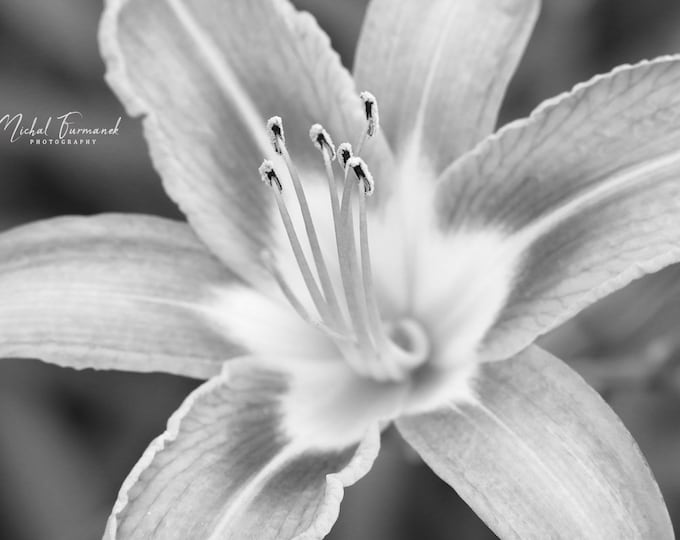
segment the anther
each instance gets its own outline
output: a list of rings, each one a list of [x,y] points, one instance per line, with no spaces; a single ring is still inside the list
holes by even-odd
[[[374,191],[374,180],[365,162],[360,157],[351,157],[347,162],[347,167],[352,170],[359,181],[363,183],[364,193],[368,196],[372,195]]]
[[[310,138],[317,148],[322,152],[326,149],[328,151],[331,161],[336,158],[336,151],[335,146],[328,132],[319,124],[315,124],[311,126],[309,133]]]
[[[277,116],[272,116],[267,122],[267,130],[269,134],[271,142],[275,152],[280,155],[282,152],[281,143],[285,143],[285,137],[283,129],[282,121],[281,117]]]
[[[352,148],[351,144],[347,142],[342,142],[338,147],[337,153],[338,153],[340,163],[345,170],[346,170],[348,161],[353,157]]]
[[[262,181],[266,184],[273,188],[276,187],[280,193],[282,190],[282,185],[275,171],[273,163],[269,160],[264,160],[258,169],[261,176]]]
[[[379,115],[377,101],[374,95],[367,91],[361,92],[360,97],[364,105],[364,109],[367,122],[368,122],[367,131],[368,136],[373,136],[377,131],[379,127]]]

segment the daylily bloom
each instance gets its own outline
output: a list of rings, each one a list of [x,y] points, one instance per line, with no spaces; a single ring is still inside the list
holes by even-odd
[[[603,400],[574,371],[532,342],[601,297],[680,258],[680,57],[666,57],[614,70],[539,106],[532,115],[493,133],[505,88],[525,47],[539,7],[538,0],[373,0],[368,8],[351,79],[313,19],[282,0],[108,0],[100,34],[109,82],[132,115],[142,115],[152,158],[167,191],[185,213],[189,224],[141,215],[66,217],[19,227],[0,236],[0,355],[30,357],[73,367],[166,372],[209,379],[186,399],[125,480],[105,531],[108,538],[322,538],[337,519],[343,488],[366,474],[378,452],[380,430],[393,423],[420,456],[501,538],[673,538],[672,526],[657,485],[632,438]]]

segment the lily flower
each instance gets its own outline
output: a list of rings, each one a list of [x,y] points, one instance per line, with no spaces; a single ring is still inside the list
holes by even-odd
[[[308,539],[325,537],[337,518],[344,489],[367,473],[379,449],[379,432],[392,423],[418,454],[502,538],[673,538],[672,526],[656,482],[633,439],[604,401],[568,366],[532,342],[590,304],[639,277],[680,259],[680,57],[665,57],[615,69],[540,105],[532,114],[493,133],[503,95],[526,44],[539,8],[539,0],[373,0],[368,8],[351,77],[311,16],[297,11],[285,0],[108,0],[99,34],[108,80],[132,116],[142,116],[151,156],[167,191],[187,216],[188,224],[142,215],[64,217],[17,228],[0,236],[0,356],[36,358],[70,367],[166,372],[209,380],[189,395],[125,480],[106,527],[106,538]]]

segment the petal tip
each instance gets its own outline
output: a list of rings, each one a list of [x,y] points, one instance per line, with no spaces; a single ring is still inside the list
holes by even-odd
[[[128,0],[105,0],[103,13],[99,25],[97,38],[100,52],[106,68],[104,78],[123,105],[127,114],[132,117],[142,116],[147,109],[130,84],[123,56],[118,41],[119,20],[121,12]]]

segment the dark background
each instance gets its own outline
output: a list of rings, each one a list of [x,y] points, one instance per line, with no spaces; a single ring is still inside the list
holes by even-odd
[[[10,540],[83,540],[99,538],[120,483],[150,440],[162,431],[167,417],[198,382],[169,376],[68,370],[26,360],[0,361],[0,538]],[[0,132],[0,230],[34,220],[62,214],[91,214],[106,211],[142,212],[182,218],[164,194],[148,157],[138,121],[128,119],[102,78],[104,69],[95,42],[101,4],[90,0],[0,0],[0,114],[22,112],[26,117],[55,115],[79,109],[89,121],[109,124],[122,115],[121,134],[115,138],[101,138],[95,147],[44,147],[10,143]],[[545,346],[569,361],[603,392],[638,441],[658,479],[677,529],[680,517],[680,269],[672,267],[614,295],[544,339]],[[542,100],[615,65],[680,51],[680,3],[676,0],[545,0],[541,18],[502,112],[502,122],[525,115]],[[444,483],[437,478],[404,446],[394,432],[386,433],[380,459],[369,476],[348,490],[332,539],[493,539],[492,535]],[[350,66],[365,5],[364,0],[298,0],[296,4],[315,13],[345,61]]]

